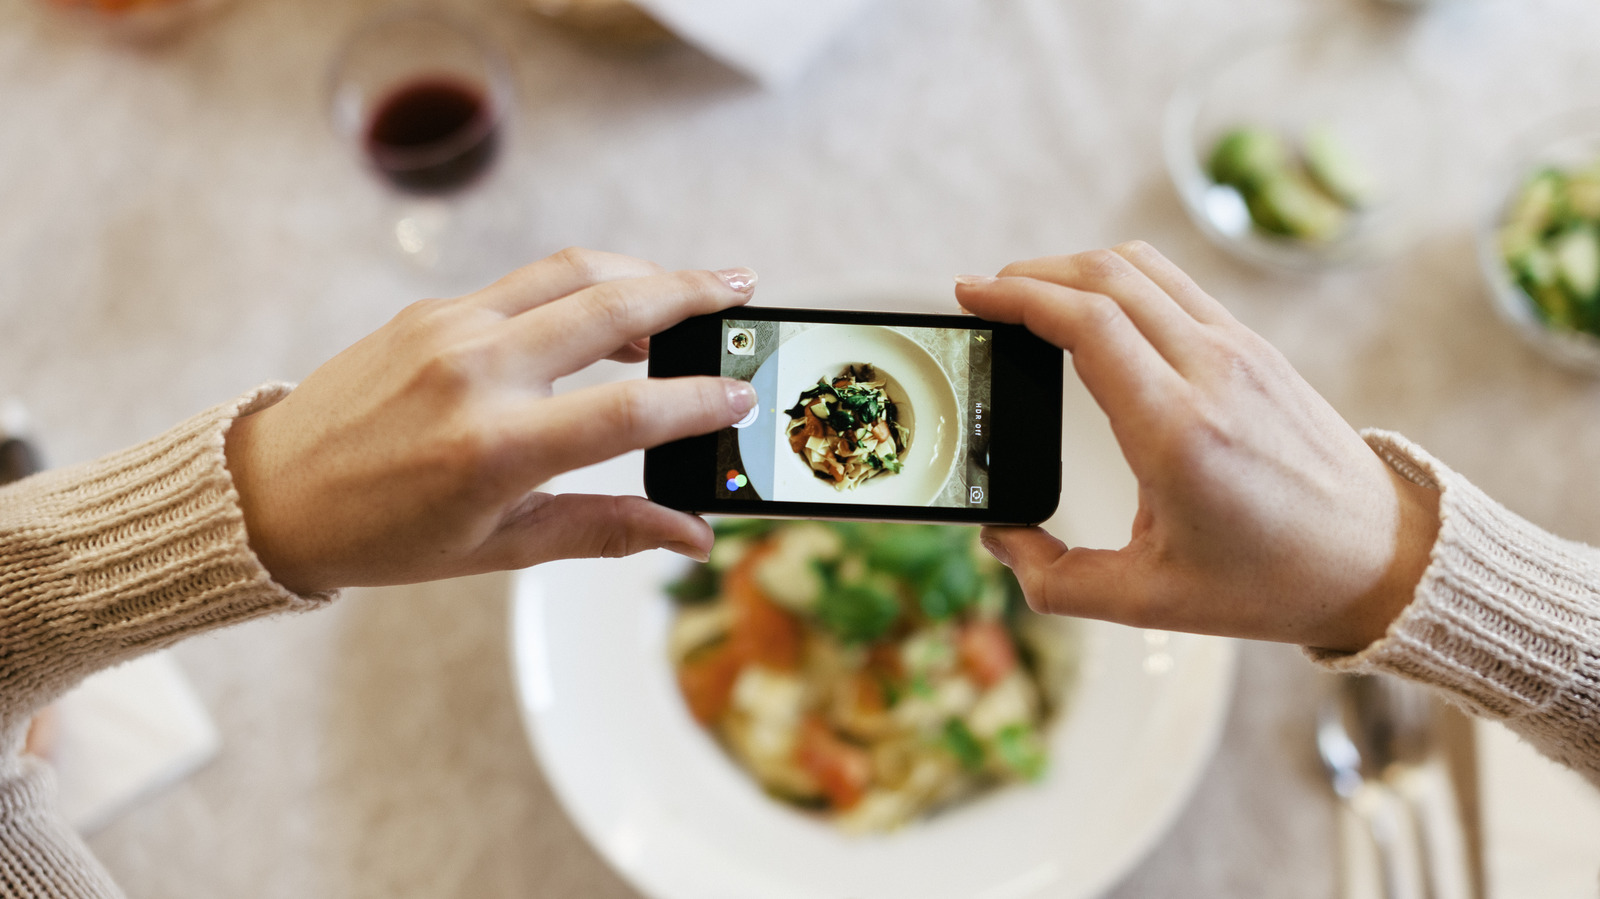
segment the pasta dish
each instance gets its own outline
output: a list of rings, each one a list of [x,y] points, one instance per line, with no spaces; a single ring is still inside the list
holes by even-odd
[[[839,491],[853,489],[873,477],[899,473],[910,441],[910,429],[900,422],[900,408],[886,391],[886,383],[870,364],[849,367],[832,379],[819,379],[817,385],[802,392],[796,405],[785,412],[791,418],[786,431],[792,450],[804,460],[817,478],[829,482]]]

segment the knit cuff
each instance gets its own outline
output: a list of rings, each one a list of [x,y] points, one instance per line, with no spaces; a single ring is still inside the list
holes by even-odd
[[[46,765],[34,759],[20,759],[0,780],[0,895],[11,897],[66,897],[73,899],[121,899],[125,896],[59,813],[54,778]]]
[[[1393,469],[1414,482],[1440,491],[1440,529],[1430,560],[1412,599],[1381,639],[1355,655],[1307,648],[1308,656],[1331,670],[1356,673],[1388,672],[1444,688],[1478,714],[1509,720],[1545,710],[1576,689],[1593,690],[1576,682],[1594,668],[1594,647],[1600,646],[1600,555],[1593,548],[1554,537],[1504,508],[1453,471],[1399,434],[1373,430],[1362,432],[1368,443]]]
[[[273,404],[289,392],[289,385],[268,384],[235,400],[209,409],[150,441],[84,465],[42,473],[0,490],[0,690],[7,714],[41,702],[90,673],[198,632],[277,612],[318,606],[335,594],[296,595],[276,584],[248,546],[243,516],[224,455],[224,438],[233,420]]]

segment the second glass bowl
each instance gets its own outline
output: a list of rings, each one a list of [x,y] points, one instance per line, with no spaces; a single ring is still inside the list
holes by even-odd
[[[1600,264],[1600,108],[1569,113],[1534,128],[1512,143],[1491,177],[1476,235],[1478,261],[1496,311],[1519,335],[1548,358],[1570,369],[1600,375]],[[1536,300],[1529,290],[1541,291],[1545,301]]]
[[[1414,237],[1430,183],[1433,136],[1421,85],[1408,66],[1402,41],[1394,35],[1360,27],[1338,26],[1284,36],[1254,37],[1228,45],[1189,75],[1168,103],[1162,132],[1167,170],[1192,220],[1215,244],[1248,261],[1277,269],[1306,270],[1377,260],[1398,251]],[[1214,177],[1212,160],[1220,141],[1241,129],[1276,137],[1285,163],[1286,201],[1324,224],[1337,213],[1339,227],[1318,228],[1315,238],[1287,236],[1282,231],[1310,231],[1267,222],[1258,198]],[[1366,184],[1365,195],[1347,205],[1309,180],[1301,162],[1307,142],[1335,145],[1340,166]]]

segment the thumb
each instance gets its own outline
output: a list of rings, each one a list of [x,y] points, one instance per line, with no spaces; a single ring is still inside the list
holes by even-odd
[[[1101,619],[1126,623],[1136,608],[1131,601],[1136,580],[1126,551],[1068,547],[1061,541],[1038,527],[989,527],[982,529],[981,544],[1001,563],[1012,569],[1022,587],[1030,607],[1040,613]]]
[[[669,509],[637,496],[531,493],[478,550],[482,566],[501,569],[520,568],[560,559],[620,557],[662,547],[700,562],[706,560],[713,541],[712,528],[698,517]]]

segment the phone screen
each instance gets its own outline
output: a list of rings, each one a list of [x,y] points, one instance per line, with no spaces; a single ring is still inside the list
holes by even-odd
[[[724,319],[721,323],[720,374],[752,383],[759,403],[744,420],[717,435],[715,469],[701,475],[713,481],[716,499],[980,509],[989,508],[989,449],[994,331],[982,328],[932,327],[846,323]]]

